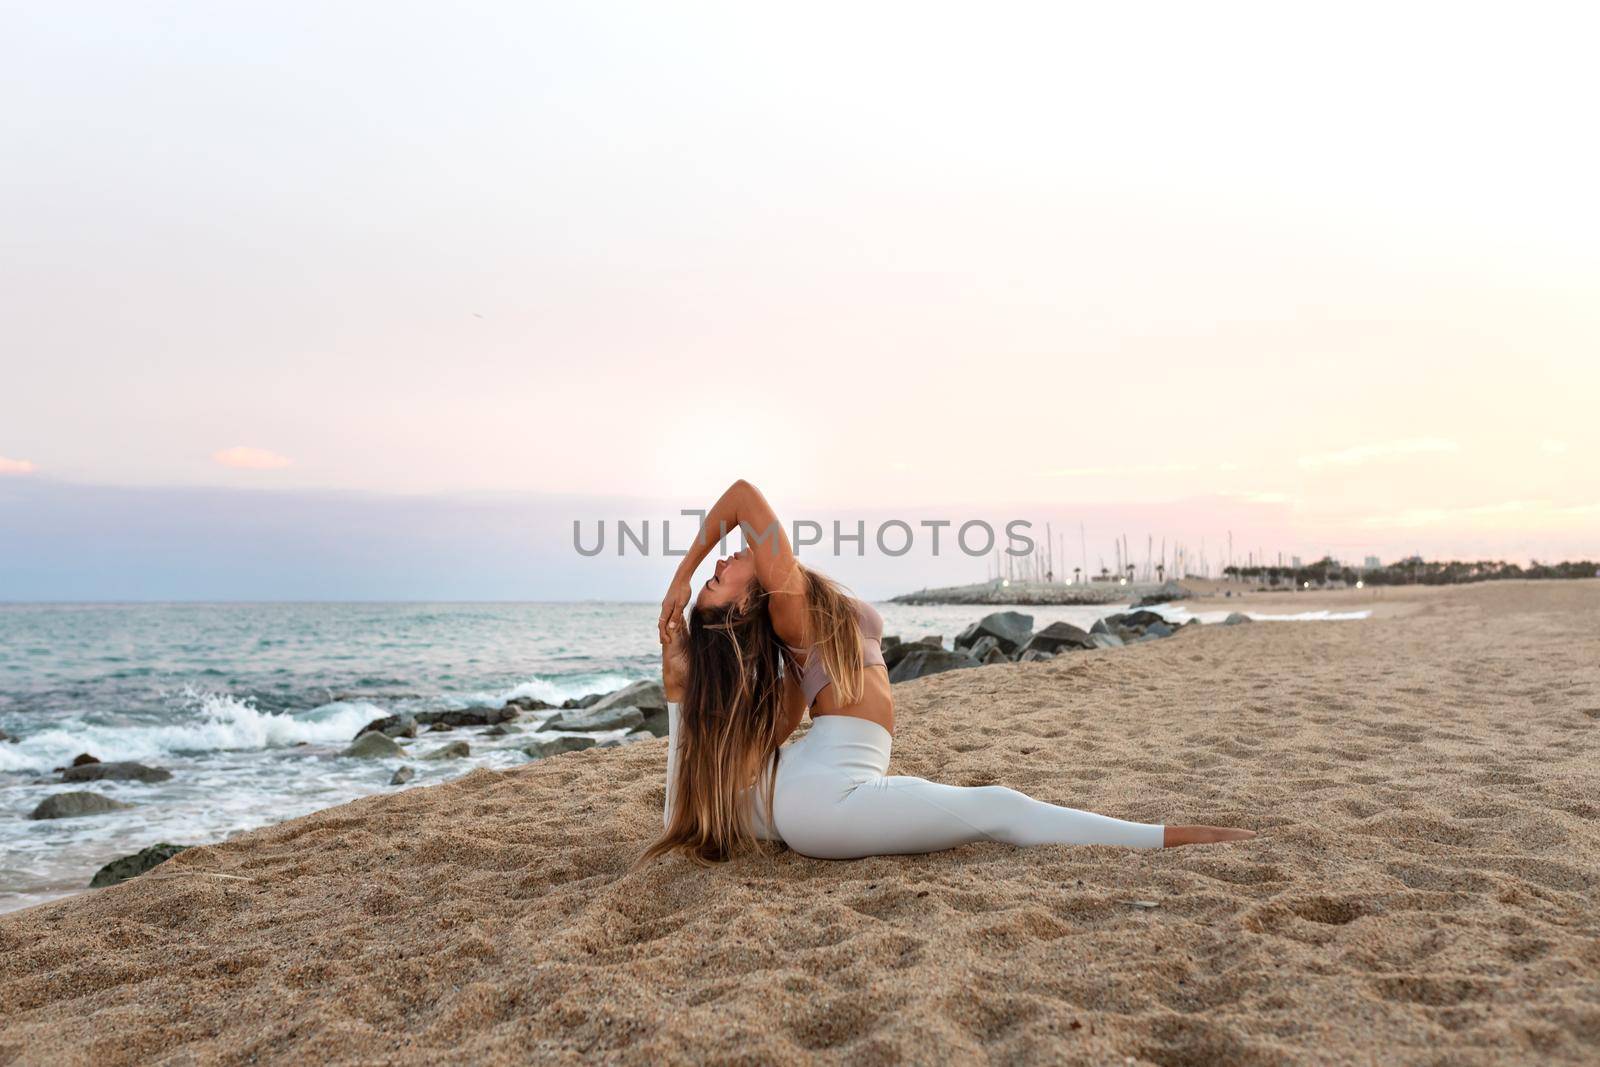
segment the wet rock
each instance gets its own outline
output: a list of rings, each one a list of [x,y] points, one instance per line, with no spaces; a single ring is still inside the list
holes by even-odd
[[[887,635],[882,638],[880,642],[880,648],[886,652],[891,649],[901,645],[902,641],[900,637],[895,635]]]
[[[515,708],[521,711],[534,711],[551,709],[555,706],[531,696],[519,696],[506,701],[505,708]]]
[[[1169,636],[1175,632],[1174,628],[1169,624],[1165,622],[1157,622],[1149,625],[1144,632],[1146,636],[1159,638]]]
[[[147,766],[134,761],[113,761],[77,765],[61,770],[61,780],[65,783],[72,783],[103,780],[139,781],[149,783],[166,781],[172,779],[172,773],[166,769]]]
[[[9,734],[4,730],[0,730],[0,742],[18,743],[19,739]]]
[[[1067,622],[1055,622],[1032,636],[1024,647],[1023,654],[1030,651],[1054,654],[1063,650],[1086,649],[1095,647],[1089,632]],[[1019,654],[1018,659],[1022,660],[1023,656]]]
[[[889,680],[893,683],[908,681],[917,678],[952,670],[979,666],[980,662],[965,651],[949,651],[923,646],[916,647],[897,662],[889,673]]]
[[[1247,623],[1251,623],[1253,620],[1243,613],[1235,612],[1231,612],[1223,621],[1223,625],[1233,625]]]
[[[435,722],[429,728],[428,732],[432,733],[441,732],[450,732],[454,730],[454,726],[445,722]]]
[[[409,766],[402,766],[396,770],[389,781],[388,785],[395,786],[402,785],[412,780],[415,776],[415,772],[413,768]]]
[[[639,708],[631,706],[602,708],[597,706],[589,709],[564,711],[542,725],[542,730],[585,731],[600,731],[618,729],[637,729],[645,726],[645,717]]]
[[[35,820],[67,818],[106,813],[132,808],[133,805],[117,801],[99,794],[87,791],[62,793],[49,796],[37,806],[28,817]]]
[[[566,736],[531,743],[523,748],[524,753],[535,759],[545,758],[563,753],[591,748],[596,746],[595,738]]]
[[[664,688],[661,682],[647,679],[633,683],[590,704],[589,710],[597,712],[623,707],[636,707],[644,718],[643,729],[658,737],[667,735],[668,729]],[[566,730],[575,727],[561,727]]]
[[[1125,627],[1147,627],[1156,623],[1165,623],[1165,618],[1158,613],[1146,610],[1135,610],[1135,611],[1109,616],[1106,620],[1116,626]]]
[[[360,730],[355,736],[371,731],[375,731],[391,737],[403,737],[414,738],[417,733],[417,721],[412,715],[397,714],[373,720]]]
[[[993,612],[970,626],[954,639],[955,648],[974,650],[973,654],[980,659],[986,654],[987,648],[982,652],[975,651],[978,642],[985,638],[992,640],[1009,656],[1017,654],[1027,643],[1033,632],[1034,616],[1013,611]]]
[[[133,854],[116,859],[100,868],[90,881],[89,888],[100,888],[122,882],[144,873],[192,846],[158,843]]]
[[[417,712],[414,717],[419,724],[431,726],[440,722],[453,727],[472,726],[486,726],[514,720],[520,713],[520,708],[508,705],[500,708],[476,707],[443,711]]]
[[[372,731],[361,735],[340,754],[344,757],[369,759],[396,758],[405,756],[405,752],[398,743],[388,736],[380,732]]]
[[[435,761],[449,759],[465,758],[470,755],[470,747],[467,741],[457,740],[448,743],[440,748],[418,757],[423,760]]]
[[[87,765],[97,764],[101,762],[97,757],[87,753],[80,753],[72,762],[71,766],[76,767]]]
[[[590,707],[595,703],[604,698],[605,694],[596,693],[577,698],[570,698],[562,703],[560,707],[564,710],[570,710]]]
[[[517,734],[522,732],[522,727],[513,724],[505,723],[501,723],[490,727],[484,731],[484,736],[495,737]]]

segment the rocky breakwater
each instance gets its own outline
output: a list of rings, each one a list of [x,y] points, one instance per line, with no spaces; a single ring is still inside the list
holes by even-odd
[[[944,649],[942,637],[926,637],[910,642],[891,636],[883,638],[884,657],[892,684],[941,672],[1007,662],[1036,662],[1079,651],[1121,647],[1128,644],[1168,637],[1185,627],[1199,625],[1196,619],[1178,627],[1153,611],[1137,609],[1105,617],[1086,630],[1066,622],[1055,622],[1035,632],[1033,615],[1015,611],[995,612],[970,625],[952,640],[953,649]]]

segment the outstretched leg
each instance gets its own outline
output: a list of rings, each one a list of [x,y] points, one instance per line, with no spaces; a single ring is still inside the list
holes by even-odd
[[[1000,841],[1021,846],[1049,844],[1102,844],[1155,850],[1166,844],[1165,826],[1137,823],[1045,803],[1003,786],[957,787],[905,776],[886,776],[862,782],[837,799],[813,795],[797,803],[782,804],[779,821],[785,841],[797,851],[820,858],[856,858],[869,855],[935,852],[979,841]]]

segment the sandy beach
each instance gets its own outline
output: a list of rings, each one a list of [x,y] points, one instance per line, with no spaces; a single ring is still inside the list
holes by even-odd
[[[1365,621],[1188,627],[1168,640],[938,675],[899,686],[894,770],[964,785],[1003,783],[1050,801],[1143,821],[1237,824],[1261,831],[1249,844],[1142,853],[1110,848],[974,846],[943,854],[834,863],[778,852],[703,871],[677,859],[629,874],[629,865],[660,824],[665,741],[563,755],[503,773],[481,770],[444,785],[365,799],[184,853],[144,877],[0,917],[0,1063],[478,1062],[767,1063],[1595,1063],[1600,1045],[1600,580],[1248,597],[1245,608],[1377,606]]]

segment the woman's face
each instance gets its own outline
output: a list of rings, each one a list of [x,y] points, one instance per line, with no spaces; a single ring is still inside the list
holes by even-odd
[[[751,549],[747,547],[715,563],[713,575],[704,585],[696,598],[695,605],[697,609],[725,607],[739,601],[750,589],[756,579]]]

